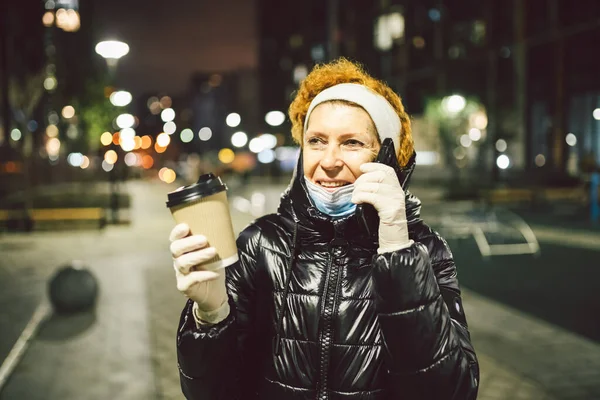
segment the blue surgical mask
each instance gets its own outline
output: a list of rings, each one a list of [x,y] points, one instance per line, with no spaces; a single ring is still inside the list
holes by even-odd
[[[322,212],[334,218],[338,218],[350,215],[355,212],[356,206],[351,200],[354,188],[354,183],[337,188],[333,191],[327,190],[321,186],[310,181],[308,178],[304,177],[308,192],[316,207]]]

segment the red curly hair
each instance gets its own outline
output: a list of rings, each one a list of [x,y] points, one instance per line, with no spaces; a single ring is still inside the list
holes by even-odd
[[[385,83],[369,75],[361,65],[344,58],[340,58],[329,63],[315,66],[305,79],[301,83],[294,99],[290,105],[288,112],[292,125],[292,136],[295,142],[302,146],[304,129],[304,123],[310,103],[318,93],[332,86],[343,83],[356,83],[366,86],[382,96],[390,103],[400,118],[402,129],[400,136],[400,149],[395,149],[398,153],[398,161],[401,166],[406,166],[414,151],[414,144],[412,135],[410,118],[406,112],[400,97]]]

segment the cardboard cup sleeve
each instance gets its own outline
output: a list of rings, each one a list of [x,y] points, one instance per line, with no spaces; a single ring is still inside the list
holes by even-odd
[[[177,223],[188,223],[192,234],[200,234],[205,236],[208,241],[208,245],[216,249],[217,255],[212,259],[200,265],[199,268],[207,270],[214,270],[227,267],[238,261],[238,253],[229,208],[226,191],[222,191],[212,195],[200,198],[171,208],[170,210],[174,218]]]

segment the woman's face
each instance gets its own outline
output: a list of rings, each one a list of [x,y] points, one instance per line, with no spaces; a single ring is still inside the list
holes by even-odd
[[[303,139],[303,162],[304,174],[310,181],[332,191],[338,187],[353,183],[361,174],[360,165],[373,160],[379,149],[376,130],[368,113],[358,106],[326,102],[315,107],[310,116],[308,126]]]

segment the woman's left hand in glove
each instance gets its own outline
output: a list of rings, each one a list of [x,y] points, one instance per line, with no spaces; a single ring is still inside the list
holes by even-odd
[[[363,173],[354,183],[355,187],[352,198],[352,202],[357,204],[364,203],[372,204],[377,211],[380,220],[379,229],[379,254],[402,249],[410,246],[413,242],[409,238],[405,204],[405,193],[400,184],[393,168],[385,164],[369,162],[361,165],[360,169]]]

